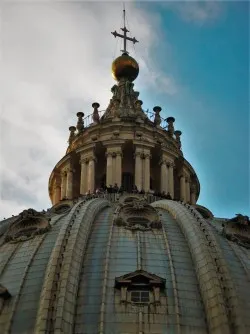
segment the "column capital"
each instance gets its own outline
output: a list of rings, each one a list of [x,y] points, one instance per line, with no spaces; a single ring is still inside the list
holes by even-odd
[[[108,157],[113,157],[113,153],[115,152],[108,151],[106,153],[105,151],[105,155],[108,159]]]
[[[151,159],[152,157],[152,155],[150,154],[145,154],[145,158],[147,159]]]
[[[167,160],[163,158],[159,161],[159,165],[161,166],[162,165],[167,165]]]
[[[141,152],[139,151],[135,151],[134,154],[134,158],[139,157],[141,157]]]
[[[174,168],[175,166],[174,162],[167,160],[166,162],[168,169],[169,167]]]
[[[62,178],[67,176],[67,171],[65,169],[61,171],[61,176]]]
[[[143,153],[145,152],[141,153],[141,158],[144,159],[151,159],[151,157],[152,157],[150,153]]]
[[[88,157],[88,162],[94,161],[95,163],[97,160],[96,156],[93,155]]]
[[[123,156],[122,151],[117,151],[116,154],[116,156],[120,156],[122,159]]]
[[[88,161],[89,161],[87,157],[81,157],[79,161],[79,164],[82,164],[80,165],[88,163]]]
[[[65,171],[67,173],[73,172],[72,173],[76,171],[71,167],[67,167]]]

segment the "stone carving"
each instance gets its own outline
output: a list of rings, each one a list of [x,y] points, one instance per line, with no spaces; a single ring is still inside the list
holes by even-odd
[[[70,126],[69,129],[70,133],[68,141],[69,144],[72,144],[73,141],[75,136],[76,127],[74,126]]]
[[[160,111],[162,110],[161,107],[157,106],[156,105],[153,109],[154,113],[155,111],[154,123],[156,126],[160,126],[161,122]]]
[[[173,123],[175,122],[175,118],[173,117],[168,117],[166,120],[168,124],[168,132],[171,137],[173,136],[174,132],[174,127]]]
[[[178,146],[178,149],[181,149],[181,142],[180,137],[182,133],[180,130],[176,130],[174,133],[176,137],[176,141]]]
[[[143,102],[138,100],[139,92],[134,91],[134,84],[126,79],[121,79],[118,85],[114,85],[111,89],[113,96],[106,111],[101,119],[106,119],[116,117],[134,119],[139,119],[143,120],[147,118],[141,107],[142,103]]]
[[[119,86],[115,85],[111,88],[111,93],[112,91],[113,95],[114,98],[117,97],[118,91],[118,87]]]
[[[5,242],[16,242],[29,240],[37,235],[42,234],[48,231],[51,226],[47,218],[44,213],[37,212],[33,209],[28,209],[21,212],[17,218],[9,227],[5,234],[4,238]]]
[[[96,102],[92,104],[92,106],[94,110],[92,116],[93,122],[95,123],[99,123],[100,119],[99,113],[98,109],[100,105],[98,105],[100,104]]]
[[[83,122],[84,113],[82,112],[78,112],[77,115],[78,119],[76,129],[77,127],[78,133],[81,133],[84,129],[84,120]]]
[[[114,99],[113,104],[113,106],[111,110],[112,110],[112,115],[115,117],[119,117],[120,115],[119,107],[120,105],[120,100],[118,99]]]
[[[224,224],[222,225],[223,227],[222,234],[228,239],[246,248],[250,249],[250,223],[249,218],[248,216],[244,216],[240,214],[238,214],[233,218],[229,220]]]
[[[143,198],[139,198],[135,196],[129,196],[124,199],[122,203],[115,213],[114,222],[117,226],[122,226],[127,229],[134,231],[148,231],[152,229],[158,229],[162,227],[157,211],[151,206],[147,203],[145,201]]]

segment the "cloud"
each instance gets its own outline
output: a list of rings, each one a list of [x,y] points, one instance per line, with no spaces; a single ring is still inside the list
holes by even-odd
[[[1,136],[0,149],[0,179],[1,193],[0,216],[5,217],[15,214],[28,207],[41,210],[50,206],[47,187],[49,176],[54,166],[65,154],[69,132],[68,127],[76,124],[76,112],[83,111],[86,115],[92,112],[91,103],[97,100],[101,105],[101,110],[106,107],[111,96],[110,89],[114,83],[110,74],[110,70],[115,43],[111,31],[118,30],[121,23],[121,4],[112,2],[103,3],[77,2],[35,2],[10,3],[1,4],[1,42],[0,46],[1,64],[1,104],[0,127]],[[160,21],[156,15],[137,8],[132,2],[126,4],[131,32],[139,41],[137,58],[143,69],[144,59],[150,60],[158,37]],[[159,79],[159,64],[155,68],[155,77],[163,82],[168,93],[173,94],[173,79]],[[143,81],[143,74],[138,82],[155,87],[153,80]],[[116,57],[121,48],[117,48]]]
[[[185,0],[187,1],[183,1],[165,2],[165,6],[173,10],[185,21],[194,23],[199,24],[205,24],[218,19],[221,15],[222,11],[222,5],[220,2],[207,0],[201,1],[191,1]]]

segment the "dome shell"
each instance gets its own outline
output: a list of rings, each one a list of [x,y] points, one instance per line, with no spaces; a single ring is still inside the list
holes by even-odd
[[[212,317],[213,312],[222,311],[237,304],[239,297],[240,301],[238,308],[233,309],[236,319],[233,324],[241,318],[240,333],[243,327],[249,332],[249,304],[250,292],[248,288],[247,257],[246,249],[236,244],[232,245],[220,232],[221,221],[213,218],[213,223],[208,224],[193,207],[184,205],[178,202],[165,200],[154,202],[150,211],[147,204],[145,210],[132,202],[132,214],[143,211],[146,218],[155,207],[160,216],[162,226],[144,230],[141,221],[139,234],[135,229],[118,224],[114,220],[115,210],[106,199],[81,200],[64,213],[51,212],[51,228],[46,233],[35,235],[33,239],[25,240],[17,243],[4,242],[6,230],[15,223],[12,218],[0,223],[0,227],[4,224],[4,229],[0,231],[0,257],[2,261],[0,292],[0,332],[15,333],[52,332],[58,325],[64,333],[97,333],[101,325],[105,333],[122,333],[126,327],[126,333],[135,333],[139,325],[145,329],[145,333],[162,333],[182,331],[186,333],[207,334],[216,324],[219,329],[231,326],[229,319],[223,312],[220,316],[224,322],[217,323],[217,317]],[[143,311],[143,321],[138,318],[138,306],[133,303],[131,289],[124,295],[122,289],[132,278],[136,278],[135,285],[141,280],[145,283],[149,277],[155,287],[148,287],[150,298],[157,299],[156,303],[145,304]],[[218,252],[217,261],[212,261],[211,247]],[[123,202],[119,201],[127,207],[129,201],[125,197]],[[213,239],[213,244],[208,244],[206,236]],[[217,262],[221,269],[217,275],[216,266]],[[227,294],[223,298],[222,289]],[[227,279],[221,280],[222,275]],[[212,302],[214,307],[209,307]]]
[[[139,73],[139,66],[136,60],[130,56],[126,53],[123,53],[123,54],[114,60],[112,64],[112,75],[114,79],[118,81],[122,79],[123,78],[125,78],[131,81],[134,81],[137,77]]]

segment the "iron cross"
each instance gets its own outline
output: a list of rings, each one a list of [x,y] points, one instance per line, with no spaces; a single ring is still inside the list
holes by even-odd
[[[125,33],[123,35],[116,32],[117,31],[111,32],[114,36],[116,39],[116,37],[120,37],[124,39],[124,50],[120,50],[124,53],[129,54],[129,53],[126,49],[126,44],[127,40],[134,42],[132,43],[134,44],[138,42],[135,37],[133,38],[131,38],[127,36],[127,32],[129,32],[129,29],[128,31],[125,25],[125,9],[123,10],[124,20],[124,27],[120,29]]]

